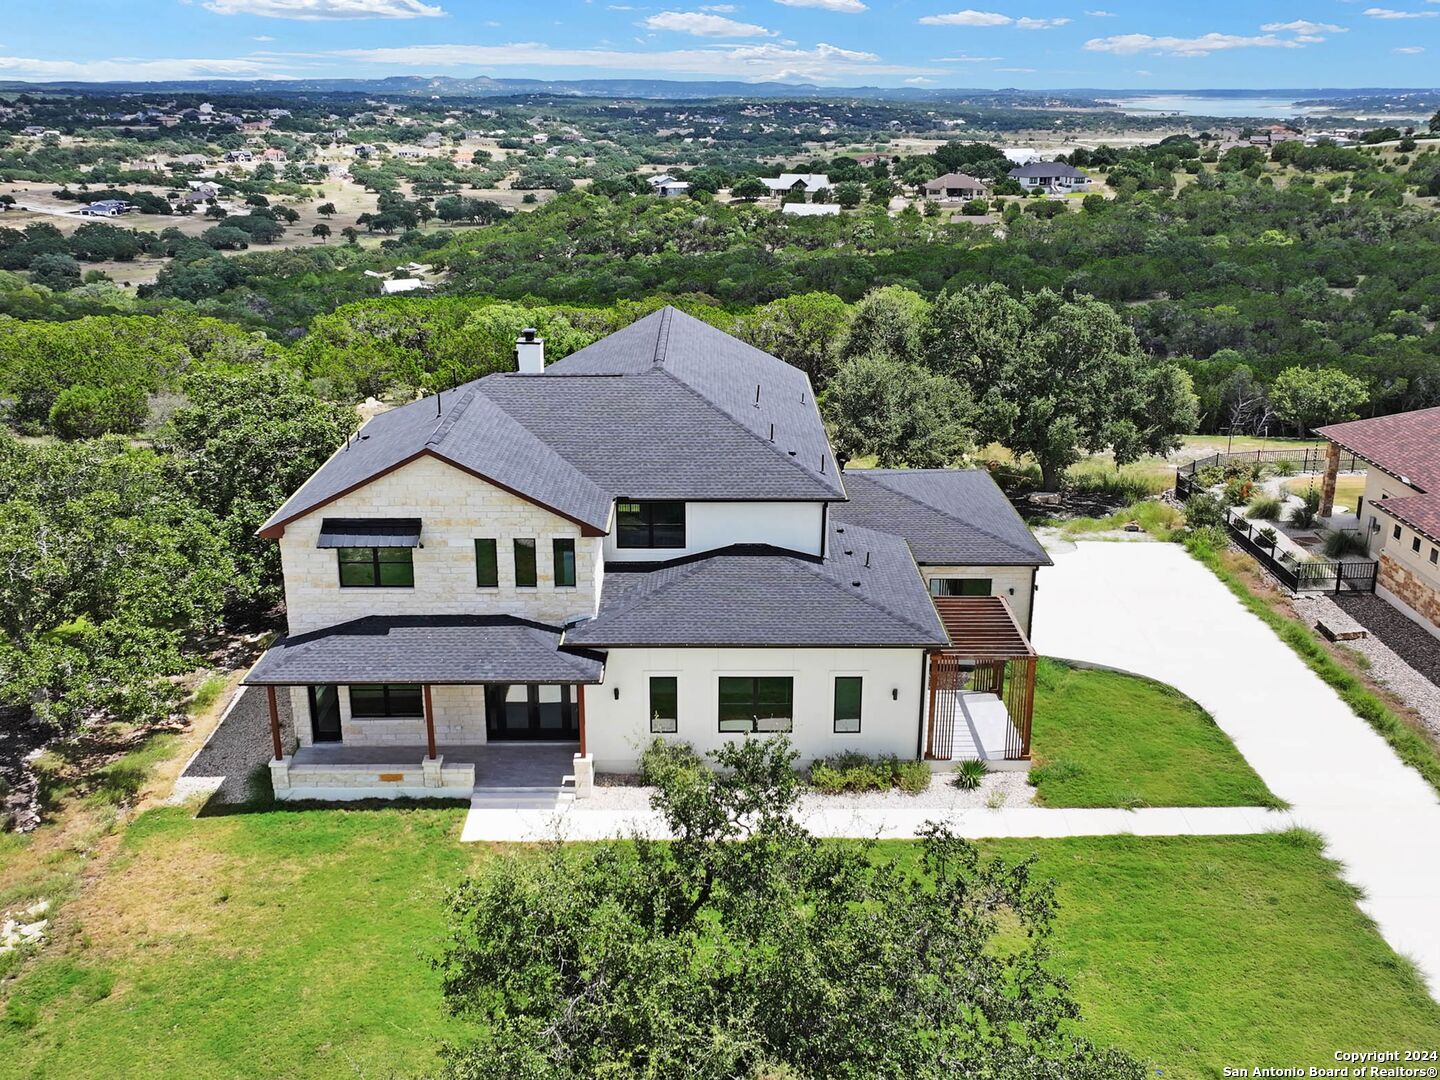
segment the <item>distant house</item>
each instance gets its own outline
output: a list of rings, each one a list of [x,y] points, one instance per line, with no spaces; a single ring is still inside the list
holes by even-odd
[[[81,216],[98,217],[115,217],[131,212],[134,208],[129,202],[122,200],[102,200],[83,207],[78,212]]]
[[[778,178],[760,178],[773,195],[782,195],[797,192],[812,194],[818,190],[832,188],[829,176],[821,174],[798,174],[782,173]]]
[[[830,203],[786,203],[780,208],[783,214],[794,216],[832,216],[840,214],[841,208],[838,204]]]
[[[690,188],[690,184],[679,180],[668,174],[660,174],[660,175],[648,177],[647,182],[651,188],[653,193],[662,197],[680,197],[686,195]]]
[[[224,159],[227,163],[248,162],[253,161],[254,156],[253,152],[247,149],[228,150],[224,155]]]
[[[381,293],[385,296],[407,293],[414,291],[431,289],[431,285],[417,278],[405,278],[381,281]]]
[[[1089,182],[1088,175],[1065,163],[1040,161],[1031,163],[1009,171],[1008,175],[1028,191],[1039,190],[1055,193],[1088,190]]]
[[[408,159],[417,159],[424,156],[424,152],[419,147],[403,146],[396,149],[395,153],[397,157]]]
[[[262,157],[265,161],[272,162],[285,162],[287,159],[285,152],[277,148],[268,148],[263,151]]]
[[[923,189],[925,195],[930,198],[941,199],[965,199],[983,196],[986,191],[983,181],[971,176],[952,172],[939,177],[924,184]]]
[[[877,154],[868,154],[859,156],[855,159],[858,165],[865,168],[869,168],[880,162],[889,162],[889,155],[876,153]]]

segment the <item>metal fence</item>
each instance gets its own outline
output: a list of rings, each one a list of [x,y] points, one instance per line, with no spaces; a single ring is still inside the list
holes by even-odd
[[[1238,546],[1257,560],[1268,572],[1293,593],[1312,592],[1375,592],[1377,564],[1370,560],[1333,561],[1318,559],[1304,562],[1277,558],[1278,538],[1270,539],[1263,534],[1269,526],[1258,527],[1241,513],[1232,509],[1227,511],[1226,521],[1228,534]]]
[[[1200,471],[1216,466],[1220,467],[1271,464],[1290,462],[1293,474],[1312,474],[1325,472],[1329,443],[1322,443],[1314,446],[1224,453],[1218,452],[1195,460],[1177,468],[1175,491],[1177,497],[1183,499],[1200,487],[1196,478]],[[1368,465],[1352,453],[1342,452],[1339,456],[1338,472],[1362,472]]]

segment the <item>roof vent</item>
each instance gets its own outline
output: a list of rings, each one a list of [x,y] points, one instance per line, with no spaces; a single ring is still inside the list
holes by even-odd
[[[544,369],[544,343],[535,328],[525,328],[520,333],[515,345],[516,370],[523,374],[542,374]]]

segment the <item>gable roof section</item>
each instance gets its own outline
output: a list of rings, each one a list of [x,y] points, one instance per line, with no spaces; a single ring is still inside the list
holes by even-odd
[[[426,398],[378,415],[306,481],[262,527],[261,535],[278,536],[286,523],[312,511],[421,456],[430,455],[477,476],[581,525],[592,535],[603,534],[608,526],[611,497],[477,390],[475,382],[439,395],[439,416],[435,398]]]
[[[1008,176],[1012,178],[1035,178],[1058,177],[1088,178],[1087,174],[1066,163],[1060,162],[1037,161],[1028,163],[1009,171]]]
[[[831,527],[829,554],[821,559],[760,545],[743,545],[663,563],[607,565],[598,616],[566,630],[565,646],[639,646],[672,647],[772,646],[776,647],[875,646],[929,647],[947,644],[948,638],[903,539],[853,526]]]
[[[1386,472],[1425,492],[1440,492],[1440,406],[1403,413],[1336,424],[1316,429],[1317,434],[1370,462]]]
[[[950,172],[927,182],[923,185],[926,190],[943,190],[947,188],[960,188],[981,189],[985,186],[983,181],[969,175],[954,172]]]
[[[847,470],[843,476],[850,501],[833,505],[830,512],[833,520],[893,533],[907,540],[917,562],[926,565],[1051,565],[1051,559],[991,477],[985,470],[875,470]]]
[[[1440,490],[1417,495],[1385,498],[1366,505],[1372,508],[1377,508],[1400,522],[1409,526],[1435,543],[1440,544]]]

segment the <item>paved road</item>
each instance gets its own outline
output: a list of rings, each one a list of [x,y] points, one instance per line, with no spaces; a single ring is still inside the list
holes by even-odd
[[[1074,551],[1055,554],[1055,567],[1040,572],[1033,640],[1040,653],[1115,666],[1169,683],[1203,704],[1274,793],[1291,804],[1295,822],[1324,836],[1328,854],[1343,864],[1343,876],[1365,891],[1360,903],[1395,950],[1417,962],[1434,996],[1440,996],[1440,797],[1262,622],[1248,612],[1208,570],[1173,544],[1081,543]]]

